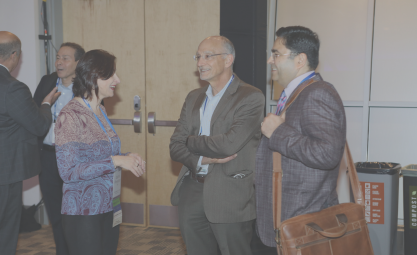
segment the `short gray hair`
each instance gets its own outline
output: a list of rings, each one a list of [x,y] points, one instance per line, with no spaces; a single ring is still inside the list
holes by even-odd
[[[13,40],[5,43],[0,43],[0,59],[1,61],[5,61],[15,52],[17,52],[17,55],[20,56],[21,50],[21,43],[20,39],[17,38],[17,40]]]
[[[235,59],[235,49],[233,43],[227,38],[223,36],[218,36],[221,38],[223,45],[223,46],[228,54],[232,54],[234,59]]]

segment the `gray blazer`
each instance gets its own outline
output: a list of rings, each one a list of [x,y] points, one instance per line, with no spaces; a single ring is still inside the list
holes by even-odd
[[[259,235],[263,243],[271,247],[275,246],[272,212],[272,152],[276,151],[282,154],[283,183],[282,188],[282,221],[300,215],[319,211],[328,207],[338,204],[336,189],[339,165],[343,155],[346,138],[346,122],[344,109],[342,101],[334,87],[330,84],[323,81],[320,75],[316,75],[313,79],[318,80],[303,90],[299,96],[286,111],[285,122],[276,129],[270,138],[263,137],[257,151],[256,160],[256,188],[257,210],[257,227]]]
[[[28,86],[12,77],[5,67],[0,66],[0,185],[10,184],[38,175],[41,169],[37,137],[43,135],[48,131],[52,121],[51,109],[49,105],[43,105],[39,108],[32,99],[32,95]]]
[[[213,164],[209,165],[208,173],[205,179],[203,192],[205,213],[209,221],[213,223],[230,223],[247,221],[255,218],[255,196],[253,178],[255,167],[255,153],[261,136],[260,127],[263,117],[265,98],[261,91],[256,88],[241,81],[235,73],[235,78],[225,92],[214,112],[211,121],[211,136],[198,136],[200,125],[200,108],[205,99],[208,86],[191,91],[185,100],[177,126],[171,138],[170,147],[171,158],[183,164],[177,183],[171,195],[171,202],[174,206],[179,204],[179,190],[184,176],[190,171],[195,171],[200,155],[212,158],[222,158],[238,153],[238,157],[224,164]],[[238,173],[245,173],[245,178],[237,179],[230,177]]]

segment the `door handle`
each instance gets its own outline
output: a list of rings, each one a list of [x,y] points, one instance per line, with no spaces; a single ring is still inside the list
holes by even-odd
[[[133,125],[135,134],[136,133],[141,133],[142,127],[142,123],[141,112],[139,111],[140,112],[135,112],[134,115],[133,119],[110,119],[110,122],[114,125]]]
[[[156,130],[156,126],[157,126],[176,127],[177,123],[177,121],[158,120],[156,120],[156,113],[154,112],[149,112],[148,115],[148,132],[152,134],[155,134]]]

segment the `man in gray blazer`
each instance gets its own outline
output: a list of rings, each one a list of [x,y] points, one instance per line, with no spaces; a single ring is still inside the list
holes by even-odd
[[[209,255],[218,254],[218,246],[222,255],[235,254],[244,255],[251,254],[250,243],[252,235],[252,225],[255,218],[255,196],[253,178],[255,167],[255,155],[261,134],[259,126],[263,118],[264,104],[264,96],[260,90],[241,81],[232,70],[235,54],[233,45],[227,38],[220,36],[207,37],[199,46],[195,58],[200,75],[200,79],[209,82],[207,86],[191,91],[185,100],[177,126],[171,138],[170,148],[171,158],[183,164],[177,183],[171,195],[171,201],[173,205],[178,205],[180,226],[181,232],[187,247],[187,255]]]
[[[48,130],[52,120],[52,116],[50,106],[56,99],[59,95],[54,88],[43,100],[42,106],[38,108],[32,98],[32,95],[28,87],[23,83],[13,78],[10,74],[17,65],[19,61],[21,50],[21,43],[18,37],[10,32],[0,31],[0,254],[5,255],[14,255],[16,251],[22,205],[22,181],[40,173],[40,160],[38,147],[37,136],[43,136]]]
[[[285,116],[279,116],[269,113],[263,122],[261,129],[264,136],[257,151],[256,164],[257,229],[263,243],[271,247],[276,247],[273,223],[272,194],[272,155],[274,151],[279,152],[282,156],[281,166],[283,171],[282,190],[282,221],[300,215],[319,211],[328,207],[338,204],[336,189],[339,165],[343,154],[346,140],[346,124],[344,108],[340,97],[334,87],[329,83],[324,81],[319,74],[314,72],[318,64],[320,43],[317,34],[304,27],[282,27],[276,33],[277,38],[274,44],[271,56],[268,61],[272,70],[272,79],[285,88],[278,103],[277,114],[285,107],[285,103],[295,94],[302,84],[314,81],[311,85],[305,88],[294,102],[286,111]]]

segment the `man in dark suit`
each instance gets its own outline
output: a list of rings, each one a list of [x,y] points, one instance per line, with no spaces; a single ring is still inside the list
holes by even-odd
[[[36,106],[29,88],[23,83],[13,78],[10,74],[17,65],[19,61],[21,50],[21,43],[18,37],[10,32],[0,31],[0,254],[5,255],[15,254],[19,230],[22,205],[22,181],[40,173],[40,162],[39,152],[37,144],[37,136],[41,136],[46,133],[52,121],[51,114],[51,105],[59,95],[54,89],[44,98],[41,107]]]
[[[328,207],[338,204],[336,189],[339,165],[343,154],[346,137],[346,124],[344,108],[341,100],[335,88],[329,83],[324,81],[319,74],[314,72],[318,64],[320,43],[317,35],[308,28],[297,26],[295,27],[282,27],[276,33],[277,38],[274,44],[271,56],[268,61],[272,70],[272,79],[285,88],[278,103],[276,114],[269,113],[265,118],[261,127],[263,137],[257,151],[256,160],[256,172],[257,226],[259,235],[263,243],[271,247],[276,247],[274,227],[273,222],[272,193],[273,151],[279,152],[282,156],[281,166],[283,171],[282,188],[282,213],[281,221],[300,215],[319,211]],[[306,87],[286,111],[284,116],[280,114],[285,105],[302,85],[311,81],[315,82]]]
[[[253,179],[255,167],[255,154],[261,134],[259,126],[263,118],[264,104],[265,98],[261,91],[256,88],[241,81],[232,70],[235,54],[233,45],[227,38],[220,36],[214,36],[206,39],[199,45],[195,58],[200,75],[200,79],[209,82],[207,86],[191,91],[185,100],[177,126],[171,138],[170,148],[171,158],[183,164],[176,186],[171,194],[171,201],[173,205],[178,205],[180,226],[181,232],[187,247],[187,255],[209,255],[218,254],[218,246],[222,255],[237,254],[242,255],[251,254],[250,243],[252,235],[252,228],[255,217],[255,203]]]
[[[73,98],[72,86],[75,75],[75,69],[79,59],[84,55],[85,51],[81,46],[75,43],[68,42],[62,44],[57,54],[55,64],[56,72],[43,76],[34,94],[34,99],[37,105],[40,106],[42,99],[51,90],[56,87],[61,95],[51,109],[53,118],[53,122],[47,134],[39,138],[42,170],[39,176],[39,180],[43,198],[50,222],[52,226],[56,248],[56,255],[65,255],[69,254],[68,248],[65,240],[61,222],[61,216],[62,192],[63,182],[59,175],[57,166],[54,142],[54,124],[57,117],[62,108]]]

